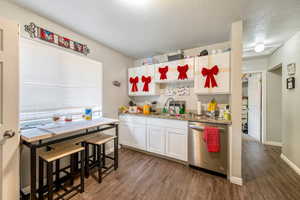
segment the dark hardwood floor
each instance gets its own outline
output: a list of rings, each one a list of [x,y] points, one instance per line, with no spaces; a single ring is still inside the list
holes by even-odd
[[[120,165],[118,170],[105,177],[101,185],[92,178],[86,179],[86,192],[73,197],[72,200],[147,200],[226,200],[237,200],[241,199],[246,200],[300,200],[300,177],[280,159],[281,150],[277,147],[266,146],[253,141],[249,137],[245,137],[243,143],[243,168],[244,184],[242,187],[232,184],[226,179],[205,173],[174,162],[133,151],[124,149],[120,150]]]

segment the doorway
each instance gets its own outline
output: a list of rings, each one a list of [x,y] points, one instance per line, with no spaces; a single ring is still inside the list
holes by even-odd
[[[242,121],[242,128],[243,133],[260,142],[262,141],[262,73],[258,72],[256,73],[245,73],[243,76],[243,90]]]

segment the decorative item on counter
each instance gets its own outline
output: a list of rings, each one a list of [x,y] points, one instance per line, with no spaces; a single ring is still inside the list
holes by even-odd
[[[25,31],[28,32],[31,38],[37,38],[41,40],[46,41],[50,43],[58,45],[58,46],[66,48],[83,54],[86,55],[90,53],[90,49],[85,45],[80,43],[64,37],[40,27],[31,22],[29,25],[25,25]]]
[[[201,51],[199,56],[207,56],[208,55],[208,51],[206,50],[202,50],[204,51]]]
[[[131,92],[137,92],[138,90],[137,84],[139,81],[139,79],[137,75],[136,77],[132,78],[134,77],[130,77],[130,80],[129,80],[132,85]]]
[[[229,105],[227,105],[225,110],[224,113],[224,119],[230,121],[231,120],[231,116],[230,109]]]
[[[217,103],[215,99],[213,98],[208,105],[207,111],[208,110],[210,112],[215,112],[217,108]]]
[[[143,114],[145,115],[149,115],[150,113],[150,108],[151,108],[149,104],[145,104],[143,107]]]
[[[183,80],[188,79],[187,72],[189,70],[189,66],[187,64],[182,66],[177,66],[177,71],[179,72],[178,76],[178,80]]]
[[[138,107],[136,106],[129,106],[128,112],[131,113],[138,113]]]
[[[72,114],[66,114],[65,117],[65,122],[71,122],[72,120]]]
[[[160,80],[166,80],[167,78],[168,66],[164,66],[166,67],[160,67],[159,70],[160,76]]]
[[[151,102],[151,107],[150,111],[152,112],[156,112],[157,102],[158,101],[155,101]]]
[[[92,108],[85,108],[85,113],[84,111],[85,119],[86,120],[92,120]]]
[[[145,77],[147,76],[142,76],[142,82],[144,83],[143,90],[145,92],[149,92],[149,85],[151,82],[151,76]]]
[[[129,109],[127,106],[122,106],[119,108],[119,112],[122,113],[127,113]]]
[[[204,77],[206,77],[206,79],[204,87],[207,88],[211,88],[218,87],[218,85],[216,81],[214,76],[218,74],[219,70],[218,66],[216,65],[210,69],[204,68],[202,68],[202,72],[201,72]]]
[[[53,114],[52,119],[55,123],[56,122],[60,120],[60,115],[58,114]]]

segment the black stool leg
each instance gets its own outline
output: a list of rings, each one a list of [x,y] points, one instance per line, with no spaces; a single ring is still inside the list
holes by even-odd
[[[81,159],[81,163],[80,168],[81,166],[80,173],[80,186],[81,184],[80,188],[81,188],[80,192],[83,193],[84,191],[84,168],[85,170],[84,166],[84,162],[85,152],[83,151],[82,150],[80,154]]]
[[[92,155],[93,161],[95,164],[96,160],[96,146],[94,145],[92,145]]]
[[[56,166],[55,172],[55,176],[56,174],[55,179],[57,184],[59,185],[60,171],[59,173],[60,167],[60,160],[56,160],[55,168]]]
[[[98,162],[98,182],[101,183],[102,181],[102,167],[101,152],[101,145],[97,145]]]
[[[70,177],[71,175],[70,181],[70,185],[73,185],[74,184],[74,180],[75,168],[75,160],[74,155],[76,154],[72,154],[70,158]]]
[[[47,177],[48,193],[48,200],[53,200],[53,179],[52,175],[53,171],[53,162],[47,162]]]
[[[84,143],[85,145],[85,177],[88,178],[89,178],[89,144],[88,143]]]
[[[117,170],[118,166],[118,138],[116,138],[118,137],[114,138],[114,169]]]
[[[44,171],[44,162],[42,158],[39,158],[39,198],[37,199],[42,200],[44,199],[43,196],[44,198],[43,193],[43,187],[44,183],[43,185]]]
[[[106,149],[105,144],[106,143],[102,144],[102,149],[103,153],[102,151],[103,155],[102,158],[103,165],[101,166],[105,167],[106,165]]]

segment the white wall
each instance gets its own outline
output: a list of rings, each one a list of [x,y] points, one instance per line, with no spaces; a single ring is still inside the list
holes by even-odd
[[[281,123],[282,121],[282,72],[280,67],[279,69],[268,71],[267,76],[267,109],[267,131],[265,144],[274,144],[281,145],[282,139],[281,135],[282,135]]]
[[[262,57],[244,58],[243,60],[243,64],[242,69],[243,73],[257,71],[263,71],[268,69],[268,67],[269,57],[264,56]]]
[[[300,168],[300,145],[299,147],[300,136],[299,132],[300,128],[299,118],[300,108],[300,72],[299,68],[300,64],[300,58],[299,54],[300,50],[300,32],[298,32],[280,48],[270,56],[270,67],[275,66],[282,63],[282,75],[283,79],[282,86],[282,128],[283,132],[282,137],[282,141],[283,145],[282,152],[290,161]],[[297,70],[295,78],[296,82],[296,88],[292,90],[286,90],[287,66],[289,63],[296,63]]]
[[[15,21],[20,24],[20,33],[22,37],[29,37],[27,33],[24,30],[24,25],[33,22],[40,26],[84,44],[87,44],[91,51],[91,53],[87,56],[92,59],[97,60],[103,63],[103,112],[104,116],[113,117],[117,117],[118,109],[119,105],[127,104],[129,99],[127,95],[127,69],[129,66],[133,66],[133,59],[123,55],[120,53],[97,42],[80,35],[55,23],[37,15],[27,10],[10,3],[4,1],[0,1],[0,17],[6,18]],[[29,168],[29,159],[28,148],[24,147],[21,160],[21,174],[23,175],[21,179],[21,186],[23,187],[29,184],[29,179],[28,175],[30,171]],[[112,86],[112,80],[120,80],[122,84],[120,88]]]
[[[44,18],[37,15],[32,12],[10,3],[4,1],[0,1],[0,17],[1,17],[13,20],[20,24],[20,32],[22,37],[29,37],[27,32],[24,31],[24,25],[33,22],[40,26],[57,33],[72,39],[88,45],[91,51],[91,53],[87,56],[92,59],[97,60],[103,63],[104,74],[104,78],[103,87],[104,88],[103,111],[105,116],[113,117],[117,117],[117,107],[123,104],[128,103],[127,92],[127,68],[133,65],[133,59],[123,55],[116,51],[97,42],[80,35],[64,27]],[[115,87],[111,84],[113,80],[121,81],[122,84],[120,88]]]

